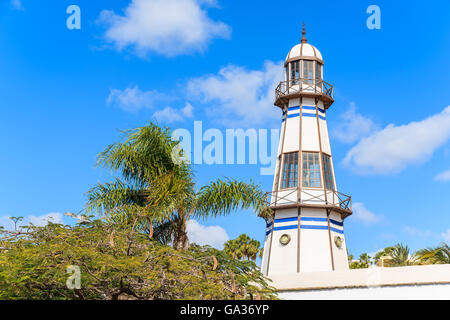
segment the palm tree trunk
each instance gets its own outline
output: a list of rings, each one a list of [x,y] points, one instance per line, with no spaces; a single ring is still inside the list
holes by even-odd
[[[189,248],[189,241],[186,229],[186,221],[183,216],[179,216],[176,220],[175,222],[176,226],[175,231],[173,242],[173,247],[177,250],[188,250]]]

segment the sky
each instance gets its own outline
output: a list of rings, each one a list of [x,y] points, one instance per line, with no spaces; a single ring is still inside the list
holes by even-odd
[[[26,221],[41,225],[51,216],[56,222],[74,223],[64,212],[81,212],[86,202],[86,192],[98,182],[106,182],[114,179],[114,173],[95,167],[96,154],[120,138],[119,130],[142,126],[151,121],[176,129],[186,129],[193,134],[195,121],[201,121],[203,131],[215,129],[225,133],[227,129],[280,129],[281,112],[274,105],[274,85],[281,80],[282,64],[287,52],[301,39],[301,24],[305,21],[308,41],[320,50],[325,61],[324,79],[334,85],[335,104],[328,110],[327,118],[338,190],[352,196],[354,214],[345,221],[345,232],[348,251],[356,256],[363,252],[373,253],[387,246],[402,242],[415,249],[450,241],[450,64],[450,4],[448,0],[422,1],[302,1],[150,0],[93,1],[81,0],[1,0],[0,8],[0,224],[10,227],[9,216],[24,216]],[[226,240],[245,233],[263,243],[266,223],[250,211],[239,211],[229,216],[191,222],[188,229],[192,241],[221,247]],[[194,164],[194,170],[199,187],[219,178],[227,177],[260,183],[264,190],[271,191],[273,175],[261,174],[262,162],[254,164]],[[368,29],[369,5],[380,7],[380,29]],[[73,11],[70,5],[76,5],[80,13],[80,25],[77,29],[77,10]]]

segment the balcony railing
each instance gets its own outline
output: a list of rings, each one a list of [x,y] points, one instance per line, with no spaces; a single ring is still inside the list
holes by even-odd
[[[302,189],[299,194],[298,189],[290,189],[288,190],[281,190],[267,193],[267,202],[268,206],[274,208],[278,207],[291,206],[320,207],[327,207],[339,209],[347,214],[352,214],[351,196],[346,195],[337,191],[329,190],[324,191],[323,189],[313,190],[306,190]]]
[[[287,81],[283,81],[279,83],[275,90],[275,96],[276,98],[275,105],[281,106],[285,103],[287,98],[300,94],[307,94],[319,96],[323,97],[324,99],[325,106],[328,107],[334,102],[333,95],[333,86],[325,81],[318,79],[297,78],[295,79],[291,79]]]

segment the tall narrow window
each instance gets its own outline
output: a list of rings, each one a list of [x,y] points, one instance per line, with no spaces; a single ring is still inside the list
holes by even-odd
[[[334,184],[334,180],[332,172],[331,163],[331,159],[329,155],[323,154],[322,160],[323,158],[324,174],[325,184],[326,188],[330,190],[334,190],[335,189]]]
[[[297,187],[298,171],[298,152],[294,152],[292,153],[288,153],[284,154],[283,159],[283,168],[281,186],[282,189],[288,188]]]
[[[308,60],[304,60],[303,63],[303,78],[306,84],[307,83],[312,84],[313,82],[313,61]]]
[[[322,186],[321,181],[320,163],[319,158],[319,153],[315,152],[303,152],[303,187],[319,188]]]
[[[291,73],[291,85],[298,84],[298,80],[300,77],[300,65],[299,61],[294,61],[290,63]]]
[[[320,85],[320,81],[322,80],[322,71],[321,64],[318,62],[315,63],[316,67],[316,79],[319,83]]]

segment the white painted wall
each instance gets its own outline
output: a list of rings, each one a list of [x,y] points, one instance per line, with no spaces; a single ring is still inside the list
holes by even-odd
[[[289,300],[401,300],[405,299],[412,300],[450,300],[450,284],[425,284],[423,285],[413,285],[391,286],[380,287],[360,288],[350,288],[328,289],[318,290],[296,291],[287,291],[278,293],[278,298]]]
[[[268,275],[288,274],[297,273],[297,252],[298,248],[297,241],[298,229],[290,229],[288,230],[273,230],[273,238],[268,271]],[[286,218],[297,217],[298,215],[296,209],[288,209],[284,210],[278,210],[276,214],[276,220]],[[279,240],[283,234],[288,234],[291,238],[290,242],[286,245],[282,245]],[[280,227],[290,225],[297,225],[297,221],[291,221],[289,222],[275,222],[275,227]]]
[[[307,272],[330,271],[332,270],[330,246],[328,230],[312,229],[308,229],[300,228],[300,272]],[[325,218],[327,217],[325,209],[318,209],[302,208],[301,214],[301,218]],[[326,222],[306,221],[301,220],[301,225],[326,226]]]

